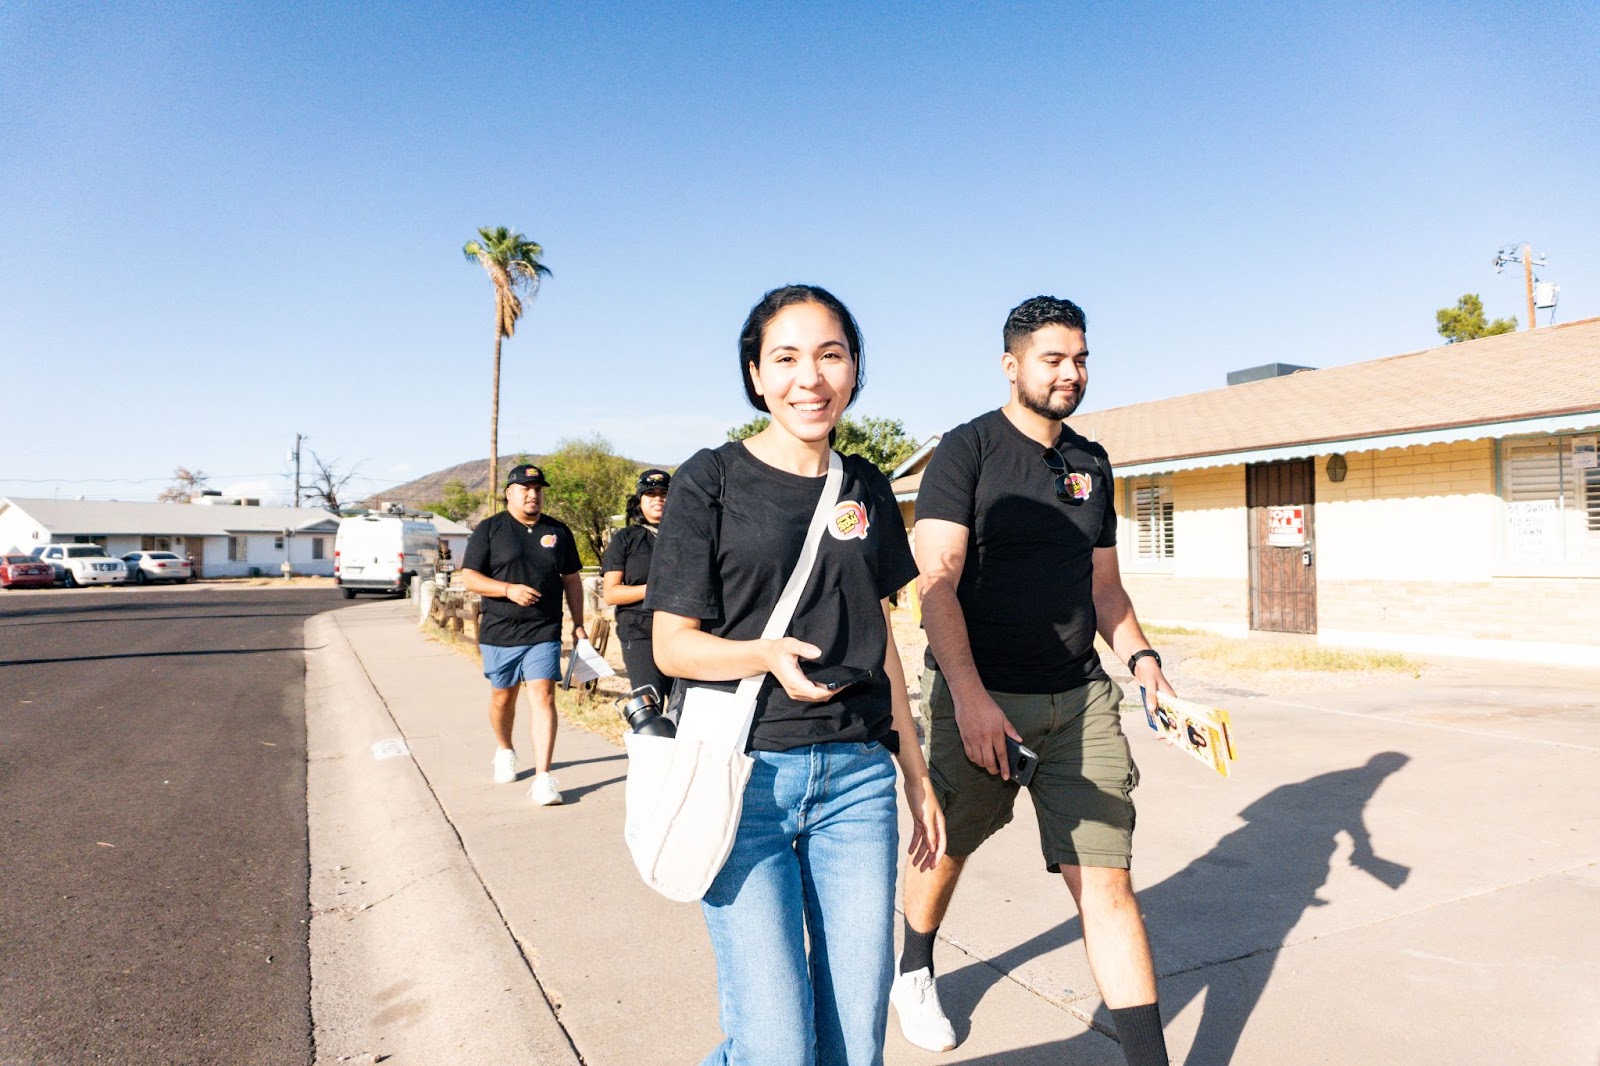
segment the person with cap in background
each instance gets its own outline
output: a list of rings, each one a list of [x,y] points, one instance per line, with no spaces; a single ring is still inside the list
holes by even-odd
[[[503,784],[517,780],[517,757],[512,736],[519,689],[526,682],[533,703],[532,732],[535,775],[528,796],[542,807],[562,803],[562,796],[550,771],[557,728],[554,685],[559,678],[563,596],[573,618],[573,640],[585,639],[580,559],[573,534],[565,524],[543,512],[543,494],[548,482],[540,466],[522,463],[511,470],[504,491],[506,510],[490,516],[477,526],[466,545],[459,574],[463,586],[483,598],[478,637],[484,673],[491,685],[489,717],[498,746],[493,762],[493,781]]]
[[[660,469],[647,469],[639,474],[635,492],[627,501],[627,524],[609,539],[602,561],[602,599],[616,609],[616,631],[622,643],[623,659],[633,690],[652,685],[663,704],[669,699],[671,682],[657,667],[652,650],[652,612],[643,606],[654,545],[667,499],[671,475]]]

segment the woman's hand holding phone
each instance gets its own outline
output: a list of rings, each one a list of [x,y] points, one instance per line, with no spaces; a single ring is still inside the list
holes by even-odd
[[[809,680],[800,666],[800,660],[811,660],[821,656],[821,650],[815,646],[792,637],[784,637],[768,642],[769,647],[765,656],[768,670],[792,699],[804,702],[823,702],[834,697],[834,692]]]

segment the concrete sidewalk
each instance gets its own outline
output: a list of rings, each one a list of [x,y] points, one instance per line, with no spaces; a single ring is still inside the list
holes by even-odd
[[[1454,663],[1429,680],[1295,695],[1225,695],[1179,684],[1185,695],[1229,706],[1239,734],[1241,765],[1227,782],[1154,741],[1139,716],[1125,720],[1143,775],[1135,873],[1155,952],[1172,1061],[1187,1063],[1597,1063],[1600,1043],[1600,675]],[[641,886],[621,841],[624,754],[609,742],[569,727],[559,736],[556,769],[568,804],[543,810],[528,803],[525,784],[492,786],[484,682],[472,661],[418,635],[411,606],[382,601],[321,615],[311,654],[313,990],[320,1062],[369,1051],[395,1063],[472,1062],[626,1064],[696,1063],[718,1040],[713,960],[697,907],[669,903]],[[907,1046],[891,1017],[887,1063],[1121,1063],[1084,958],[1080,929],[1060,878],[1043,872],[1029,803],[1019,803],[1015,822],[971,859],[936,952],[943,1000],[964,1042],[939,1056]],[[399,737],[411,757],[376,758],[372,744]],[[352,854],[384,891],[352,882]],[[383,871],[387,854],[412,875]]]

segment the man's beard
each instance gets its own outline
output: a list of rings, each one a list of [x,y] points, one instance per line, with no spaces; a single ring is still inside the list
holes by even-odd
[[[1070,398],[1056,400],[1054,390],[1048,389],[1036,393],[1030,392],[1025,388],[1019,388],[1019,400],[1023,407],[1045,418],[1056,421],[1064,420],[1074,412],[1083,399],[1084,391],[1081,387],[1071,391]]]

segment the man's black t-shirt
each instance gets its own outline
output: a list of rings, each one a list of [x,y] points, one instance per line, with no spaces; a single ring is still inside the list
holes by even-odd
[[[737,641],[759,638],[797,561],[825,480],[780,471],[758,460],[738,441],[695,454],[676,472],[653,561],[646,607],[700,620],[705,631]],[[881,603],[916,575],[901,517],[886,478],[866,459],[846,455],[841,492],[787,634],[820,648],[819,664],[849,666],[872,671],[872,681],[849,687],[824,704],[793,701],[769,674],[759,694],[750,745],[753,750],[782,751],[816,743],[881,740],[893,745],[891,691],[883,668],[887,639]],[[731,691],[736,682],[716,685]]]
[[[1064,691],[1104,676],[1094,645],[1096,618],[1092,595],[1092,550],[1116,546],[1113,473],[1105,449],[1063,426],[1057,447],[1075,474],[1082,500],[1062,503],[1054,490],[1055,474],[1044,458],[1046,449],[1020,431],[997,409],[945,433],[925,469],[916,506],[916,519],[937,519],[964,525],[970,532],[965,563],[957,591],[977,669],[987,689],[1006,692],[1043,693]],[[930,648],[926,663],[936,666]]]
[[[524,608],[503,597],[482,597],[479,644],[506,647],[526,646],[560,639],[565,586],[563,576],[577,573],[582,567],[573,536],[566,524],[543,513],[533,525],[525,525],[507,512],[500,512],[483,521],[470,535],[461,566],[499,581],[530,586],[540,594],[533,604]]]
[[[606,546],[601,565],[602,573],[618,571],[625,586],[648,585],[656,532],[645,525],[631,525],[617,531]],[[617,606],[615,612],[618,637],[623,640],[650,640],[653,611],[644,607],[643,601]]]

